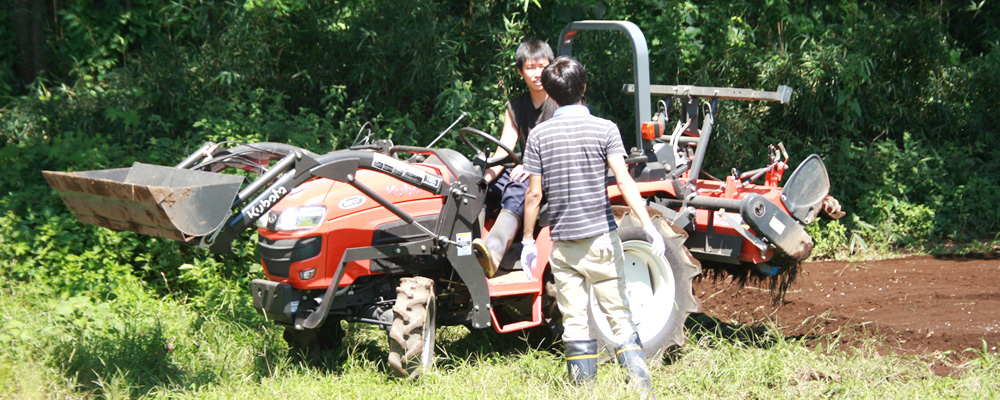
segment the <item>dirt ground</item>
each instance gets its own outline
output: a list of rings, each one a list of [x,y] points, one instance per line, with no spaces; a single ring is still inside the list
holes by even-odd
[[[816,337],[828,334],[840,335],[842,344],[849,345],[865,338],[878,337],[884,349],[902,355],[929,356],[940,361],[933,368],[938,374],[947,374],[957,362],[977,355],[965,349],[982,350],[985,342],[989,353],[995,353],[1000,345],[1000,257],[996,254],[953,257],[922,256],[878,261],[841,262],[819,262],[802,264],[797,277],[788,289],[782,303],[775,304],[765,284],[750,282],[741,289],[730,277],[717,281],[705,278],[695,282],[695,293],[702,302],[701,313],[722,323],[748,328],[771,322],[780,327],[787,337]]]

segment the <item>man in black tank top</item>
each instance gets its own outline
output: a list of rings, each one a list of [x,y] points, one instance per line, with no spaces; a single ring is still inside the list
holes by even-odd
[[[541,85],[541,73],[554,57],[552,50],[546,42],[538,40],[529,40],[520,44],[515,54],[515,58],[518,74],[524,79],[529,91],[513,99],[508,102],[500,141],[510,148],[519,147],[520,151],[524,151],[529,132],[537,124],[551,118],[557,106],[549,97]],[[486,275],[491,278],[499,268],[499,264],[518,231],[524,208],[524,195],[527,189],[527,175],[523,172],[521,164],[511,168],[496,166],[486,171],[483,178],[489,183],[486,205],[494,209],[498,198],[501,209],[486,239],[474,239],[473,245],[477,258],[481,264]],[[497,149],[496,154],[501,154],[503,150]]]

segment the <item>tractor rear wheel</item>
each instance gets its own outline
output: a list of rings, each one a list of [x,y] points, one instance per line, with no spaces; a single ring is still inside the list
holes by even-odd
[[[416,378],[434,365],[434,350],[436,331],[436,300],[433,289],[434,281],[424,277],[401,278],[397,291],[396,303],[393,308],[393,320],[389,333],[389,350],[388,361],[394,375],[401,378]]]
[[[684,325],[689,314],[699,309],[692,290],[692,281],[701,271],[700,263],[694,259],[683,245],[687,236],[683,230],[673,228],[668,220],[657,212],[650,210],[653,222],[665,240],[666,254],[662,257],[656,257],[638,219],[632,217],[630,212],[619,209],[615,214],[619,237],[623,244],[625,267],[625,292],[638,333],[648,359],[652,361],[659,360],[668,349],[685,344]],[[607,353],[612,354],[617,345],[606,316],[597,305],[595,297],[592,293],[590,310],[591,333],[597,337]]]
[[[318,329],[298,330],[291,326],[286,326],[283,335],[289,349],[289,354],[299,360],[309,360],[318,358],[325,352],[336,350],[341,346],[344,336],[344,330],[339,319],[327,319]]]

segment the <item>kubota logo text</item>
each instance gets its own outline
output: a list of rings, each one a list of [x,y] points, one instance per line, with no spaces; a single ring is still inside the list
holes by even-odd
[[[284,187],[280,187],[272,190],[266,197],[262,198],[246,208],[244,212],[248,218],[256,218],[260,216],[279,200],[289,191]]]
[[[400,185],[387,185],[385,188],[387,194],[394,197],[398,197],[411,196],[423,192],[423,190],[412,185],[406,184]]]

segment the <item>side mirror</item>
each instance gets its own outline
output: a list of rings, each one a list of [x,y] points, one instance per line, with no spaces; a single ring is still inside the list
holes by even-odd
[[[814,221],[822,207],[822,202],[829,192],[830,186],[828,174],[822,159],[817,154],[812,154],[803,161],[795,170],[782,190],[781,201],[792,216],[802,224],[807,225]]]

